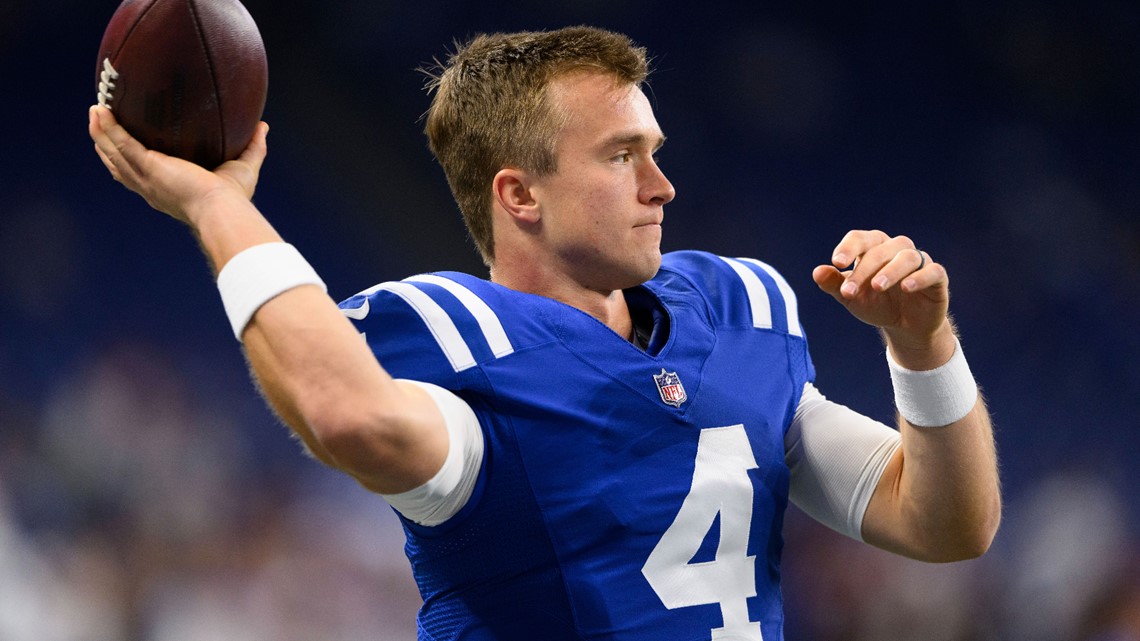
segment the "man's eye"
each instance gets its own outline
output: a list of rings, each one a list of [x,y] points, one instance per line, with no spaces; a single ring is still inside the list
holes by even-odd
[[[632,152],[622,152],[613,158],[614,161],[624,164],[632,161]]]

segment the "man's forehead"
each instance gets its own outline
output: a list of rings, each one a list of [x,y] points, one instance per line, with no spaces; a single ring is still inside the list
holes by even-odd
[[[596,105],[599,98],[608,102],[620,102],[644,96],[639,87],[632,83],[627,82],[611,74],[588,70],[572,70],[558,75],[551,79],[547,93],[556,100],[564,104],[579,102]]]
[[[599,142],[622,141],[647,143],[656,148],[664,139],[648,99],[639,87],[606,74],[576,71],[561,75],[551,82],[548,95],[554,108],[562,111],[566,128],[575,129],[584,128],[594,130]]]

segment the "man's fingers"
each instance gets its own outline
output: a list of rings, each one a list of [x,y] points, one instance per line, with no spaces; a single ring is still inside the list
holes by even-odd
[[[884,291],[896,285],[912,274],[925,267],[928,255],[915,248],[899,250],[872,278],[871,285],[876,291]],[[906,282],[911,282],[909,278]]]
[[[259,168],[267,153],[267,136],[269,129],[269,125],[263,121],[258,124],[254,134],[249,144],[240,156],[241,160],[248,162],[255,167]]]
[[[116,179],[128,185],[135,183],[138,172],[138,164],[146,150],[122,126],[117,123],[109,110],[101,106],[90,107],[89,132],[96,145],[105,164],[109,163],[109,168]]]
[[[110,159],[97,144],[93,147],[100,159],[116,181],[121,181],[121,177],[117,169],[111,161]]]
[[[115,148],[115,143],[111,140],[108,130],[113,126],[117,126],[115,119],[105,107],[94,105],[89,108],[89,135],[105,156],[111,157],[119,151]]]
[[[907,293],[938,287],[948,287],[948,274],[945,268],[939,263],[935,262],[924,252],[926,261],[921,268],[909,274],[902,280],[900,287]]]
[[[853,265],[856,260],[871,248],[891,239],[886,233],[879,230],[852,230],[847,233],[833,251],[832,264],[839,269],[844,269]]]
[[[846,280],[841,288],[841,293],[848,298],[853,298],[869,283],[874,283],[879,275],[886,275],[889,279],[893,276],[900,278],[912,271],[919,261],[917,253],[913,251],[914,243],[906,236],[889,237],[884,232],[874,231],[872,232],[854,232],[848,236],[852,241],[847,247],[853,249],[862,248],[863,252],[857,256],[852,269],[847,273]],[[904,265],[891,268],[884,274],[883,270],[903,252],[909,253],[915,262],[907,271]],[[893,280],[889,282],[892,286],[898,280]],[[872,287],[882,291],[878,286],[873,284]],[[852,239],[853,233],[858,235]]]
[[[812,276],[818,287],[826,293],[834,297],[838,300],[842,300],[842,296],[840,290],[845,280],[844,274],[834,267],[830,265],[819,265],[813,271]]]
[[[933,261],[929,254],[917,248],[898,252],[873,278],[871,282],[873,289],[881,292],[897,285],[905,292],[909,293],[949,283],[945,267]]]
[[[250,142],[234,163],[226,163],[219,169],[219,173],[226,173],[245,190],[247,196],[252,198],[254,190],[258,181],[260,170],[267,154],[267,144],[266,140],[269,127],[264,121],[259,123]]]
[[[813,278],[822,291],[832,296],[858,319],[875,327],[898,330],[916,335],[922,334],[945,322],[949,296],[947,271],[926,253],[916,248],[912,240],[905,236],[890,236],[878,231],[854,231],[848,233],[837,247],[832,265],[820,265],[813,270]]]

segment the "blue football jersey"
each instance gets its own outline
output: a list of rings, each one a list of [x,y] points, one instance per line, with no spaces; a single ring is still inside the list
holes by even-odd
[[[615,641],[781,640],[783,623],[780,583],[781,528],[790,487],[783,440],[806,382],[815,379],[792,290],[777,272],[758,260],[721,258],[701,251],[667,253],[657,276],[626,294],[633,314],[653,327],[644,350],[580,310],[544,297],[522,293],[461,273],[436,273],[378,285],[341,303],[390,375],[437,384],[466,400],[479,418],[487,447],[479,479],[468,505],[444,524],[427,528],[404,519],[408,554],[424,603],[418,617],[421,640],[556,641],[581,639]]]

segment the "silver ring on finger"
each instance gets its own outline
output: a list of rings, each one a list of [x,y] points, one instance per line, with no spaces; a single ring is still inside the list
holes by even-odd
[[[927,261],[925,252],[917,248],[913,249],[919,254],[920,258],[920,263],[914,271],[916,272],[921,270],[925,266]]]

